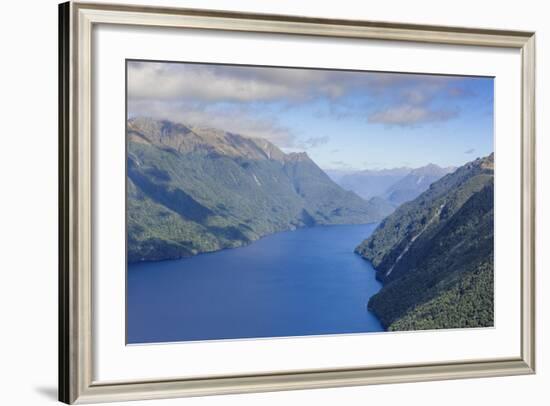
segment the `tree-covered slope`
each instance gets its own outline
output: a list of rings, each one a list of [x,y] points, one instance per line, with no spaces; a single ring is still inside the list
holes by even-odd
[[[181,124],[142,118],[128,120],[128,151],[127,162],[128,184],[128,261],[135,261],[177,258],[221,249],[241,246],[268,234],[299,227],[319,225],[367,223],[381,220],[392,209],[377,200],[368,202],[336,185],[305,153],[286,154],[264,139],[254,139],[214,129],[189,127]]]
[[[396,211],[382,222],[372,236],[356,248],[356,252],[373,262],[379,279],[383,281],[385,287],[369,301],[369,308],[374,311],[389,330],[427,329],[489,326],[493,325],[493,154],[470,163],[432,184],[429,189],[416,199],[399,207]]]

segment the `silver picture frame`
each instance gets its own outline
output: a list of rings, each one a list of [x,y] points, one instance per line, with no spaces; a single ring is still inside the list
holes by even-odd
[[[59,5],[59,400],[68,404],[209,395],[408,382],[531,374],[535,373],[535,32],[528,32],[329,19],[205,10],[69,2]],[[249,33],[272,33],[347,38],[511,48],[521,51],[521,352],[518,357],[487,360],[467,359],[452,363],[406,364],[316,370],[282,371],[252,375],[239,375],[118,382],[96,382],[93,378],[92,309],[92,96],[92,28],[98,24],[182,28],[234,31]]]

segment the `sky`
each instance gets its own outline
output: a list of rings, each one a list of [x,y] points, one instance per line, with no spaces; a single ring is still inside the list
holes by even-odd
[[[478,157],[487,155],[493,151],[493,78],[356,71],[288,68],[164,62],[127,61],[127,101],[129,117],[142,116],[179,122],[189,125],[213,127],[251,137],[265,138],[286,152],[306,152],[322,169],[347,171],[403,167],[419,167],[432,163],[442,166],[459,166]]]

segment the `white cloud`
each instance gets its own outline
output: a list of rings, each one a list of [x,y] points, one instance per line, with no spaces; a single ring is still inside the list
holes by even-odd
[[[339,71],[315,69],[270,68],[230,65],[152,62],[135,62],[128,62],[128,104],[130,114],[162,118],[198,125],[217,126],[226,130],[251,136],[267,138],[281,147],[297,147],[296,135],[279,123],[274,111],[281,112],[306,102],[324,100],[317,108],[316,116],[343,119],[350,117],[367,117],[368,122],[402,126],[444,121],[457,117],[459,111],[455,109],[434,107],[433,99],[444,96],[446,101],[453,97],[463,97],[468,93],[461,90],[459,78],[439,76],[370,72]],[[302,141],[302,146],[314,147],[329,141],[322,138],[318,140]],[[352,94],[362,97],[345,97]]]
[[[248,137],[265,138],[281,148],[287,148],[294,147],[296,143],[296,136],[291,130],[279,124],[276,118],[266,115],[261,116],[243,107],[234,107],[210,106],[202,104],[162,101],[129,100],[128,105],[129,117],[142,116],[168,120],[193,126],[219,128],[225,131],[237,133]]]
[[[422,106],[410,105],[402,105],[400,106],[393,106],[383,110],[376,111],[368,116],[368,121],[371,123],[375,123],[391,125],[408,126],[431,122],[446,121],[455,117],[458,115],[458,111],[454,110],[433,110]]]
[[[167,100],[183,100],[214,102],[249,102],[272,101],[299,102],[322,96],[332,100],[338,99],[353,91],[361,91],[378,96],[388,96],[415,104],[420,104],[430,100],[436,93],[446,88],[449,95],[460,96],[459,87],[451,85],[458,80],[451,77],[373,72],[362,72],[313,69],[271,68],[250,66],[132,61],[128,63],[128,96],[132,99]]]
[[[301,100],[311,97],[313,93],[326,95],[330,97],[337,97],[343,94],[345,89],[340,85],[328,82],[324,71],[309,71],[297,69],[269,69],[256,67],[222,66],[199,64],[160,63],[154,62],[130,62],[128,66],[128,97],[132,99],[143,99],[166,100],[183,99],[195,101],[222,102],[247,102],[270,101],[283,99],[294,100]]]

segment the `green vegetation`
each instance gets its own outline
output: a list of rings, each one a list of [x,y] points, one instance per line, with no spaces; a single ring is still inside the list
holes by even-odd
[[[486,158],[477,160],[464,166],[431,185],[429,189],[413,201],[405,204],[382,222],[372,236],[355,249],[357,253],[372,261],[377,270],[377,277],[385,283],[380,292],[370,299],[369,308],[377,314],[384,326],[390,330],[426,329],[491,326],[493,322],[493,154]]]
[[[128,121],[128,151],[127,162],[128,184],[128,262],[186,257],[200,253],[241,246],[271,233],[307,226],[335,224],[357,224],[379,221],[393,209],[377,199],[367,202],[352,192],[347,192],[334,183],[305,153],[285,154],[266,140],[248,138],[214,129],[194,128],[169,122],[137,118]]]
[[[412,309],[401,318],[389,326],[389,330],[394,331],[435,329],[452,327],[457,328],[485,327],[493,325],[493,301],[494,297],[493,282],[493,265],[488,263],[482,265],[475,271],[467,274],[456,284],[452,288],[445,290],[437,297]]]

